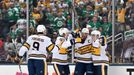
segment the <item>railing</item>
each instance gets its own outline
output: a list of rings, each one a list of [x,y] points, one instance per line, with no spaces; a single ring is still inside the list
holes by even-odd
[[[122,40],[122,41],[127,39],[132,38],[134,37],[134,28],[133,30],[125,31],[123,35],[123,33],[118,33],[120,34],[115,35],[115,42],[119,41],[117,40]],[[110,37],[107,37],[107,41],[108,45],[110,43],[112,43],[112,36],[108,36]]]
[[[124,39],[126,40],[134,37],[134,29],[132,30],[131,30],[124,32]]]
[[[119,41],[117,40],[122,40],[123,42],[123,35],[124,34],[120,33],[116,35],[115,35],[114,39],[115,37],[115,42]],[[108,37],[107,36],[107,41],[108,45],[110,43],[112,43],[112,36]]]

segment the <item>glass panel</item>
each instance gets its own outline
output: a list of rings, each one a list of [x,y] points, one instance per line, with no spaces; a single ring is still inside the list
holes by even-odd
[[[119,1],[117,0],[115,3],[115,42],[116,40],[115,45],[115,63],[134,63],[134,41],[133,43],[134,37],[134,32],[133,34],[134,28],[134,23],[133,25],[134,21],[133,23],[134,19],[134,9],[133,11],[134,7],[133,5],[134,1],[132,0],[119,0]]]
[[[26,39],[26,30],[27,32],[26,28],[27,24],[26,15],[26,1],[24,0],[0,0],[0,46],[1,44],[0,49],[0,62],[5,62],[10,63],[12,60],[9,55],[10,54],[15,55],[15,53],[19,51],[19,49],[25,41]]]

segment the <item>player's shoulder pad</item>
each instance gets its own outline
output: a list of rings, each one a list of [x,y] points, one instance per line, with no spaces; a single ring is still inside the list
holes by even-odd
[[[51,39],[51,38],[47,36],[42,36],[46,39]]]
[[[56,41],[57,40],[63,40],[65,38],[63,37],[59,37],[61,36],[57,37]]]

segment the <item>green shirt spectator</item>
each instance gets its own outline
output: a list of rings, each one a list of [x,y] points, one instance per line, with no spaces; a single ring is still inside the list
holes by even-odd
[[[82,12],[82,16],[85,17],[87,16],[87,13],[89,17],[93,17],[94,13],[94,11],[89,11],[83,10]]]
[[[96,17],[94,16],[92,20],[93,21],[91,21],[87,24],[90,25],[93,31],[94,30],[99,30],[100,26],[101,28],[101,24],[98,20],[98,17]]]
[[[103,19],[102,30],[101,34],[106,36],[110,36],[112,33],[112,23],[110,21],[109,23],[106,17],[103,17]]]
[[[12,29],[10,30],[9,34],[12,39],[16,39],[16,34],[15,29],[10,28]]]
[[[31,34],[35,32],[37,25],[36,21],[32,18],[30,18],[30,20],[29,24],[30,22],[29,26],[30,30],[29,28]]]
[[[59,12],[58,15],[54,20],[55,26],[53,27],[57,30],[64,26],[66,19],[63,15],[62,17],[62,12]]]
[[[68,15],[67,18],[67,27],[70,31],[72,28],[72,20],[70,15]]]
[[[35,20],[34,19],[30,19],[30,28],[34,28],[35,29],[37,25]]]
[[[46,13],[47,19],[50,23],[53,23],[54,22],[54,18],[56,18],[51,14],[53,13]]]
[[[82,11],[82,15],[83,17],[87,17],[87,13],[89,17],[93,17],[94,15],[94,11],[91,9],[93,9],[92,6],[88,5],[87,5],[85,10]]]
[[[112,24],[110,22],[102,24],[102,33],[101,34],[106,36],[110,36],[112,32]]]
[[[20,13],[19,7],[14,7],[12,3],[11,6],[8,10],[8,20],[11,22],[16,22],[19,18],[19,11]]]

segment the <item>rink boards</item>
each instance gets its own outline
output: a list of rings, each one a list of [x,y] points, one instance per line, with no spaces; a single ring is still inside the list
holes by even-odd
[[[114,64],[115,65],[110,65],[109,68],[109,75],[130,75],[130,73],[131,72],[127,72],[127,69],[134,69],[134,64],[129,65],[131,64],[127,65],[129,64],[126,65],[125,63],[124,65]],[[20,73],[19,66],[17,65],[0,65],[0,75],[22,75]],[[48,75],[55,75],[55,74],[54,70],[53,65],[48,65]],[[28,75],[27,65],[21,65],[21,70],[22,68],[23,75]],[[70,68],[71,75],[73,75],[75,65],[72,64],[69,66]],[[134,71],[133,73],[131,75],[134,75]]]

